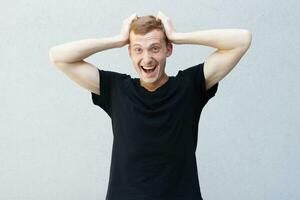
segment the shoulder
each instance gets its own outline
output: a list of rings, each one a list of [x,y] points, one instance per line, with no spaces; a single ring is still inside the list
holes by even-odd
[[[191,66],[185,69],[181,70],[179,70],[177,75],[175,76],[179,76],[177,77],[182,78],[186,80],[191,81],[194,79],[197,79],[202,78],[204,63],[199,63],[199,64]]]
[[[130,79],[131,77],[130,75],[126,73],[118,72],[110,70],[97,69],[99,70],[100,78],[102,78],[108,81],[119,81],[127,79]]]

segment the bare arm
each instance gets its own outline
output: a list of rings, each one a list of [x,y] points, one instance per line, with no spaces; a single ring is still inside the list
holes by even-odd
[[[252,38],[252,34],[248,30],[244,29],[213,29],[209,30],[206,30],[187,33],[176,33],[174,41],[178,44],[195,44],[208,46],[213,47],[218,49],[215,51],[205,59],[204,66],[204,73],[206,81],[206,89],[208,89],[225,77],[237,64],[246,52],[250,46]]]
[[[50,60],[55,64],[55,66],[71,79],[79,85],[96,94],[100,95],[100,89],[99,85],[100,79],[97,67],[88,62],[84,61],[84,59],[95,53],[114,48],[118,48],[128,44],[129,32],[129,28],[131,21],[136,17],[135,13],[128,18],[123,21],[123,26],[120,34],[112,37],[101,38],[95,39],[87,39],[76,41],[71,42],[59,45],[50,48],[49,55]]]
[[[206,89],[208,89],[225,77],[234,67],[245,53],[250,46],[252,40],[252,36],[251,32],[245,29],[216,29],[196,31],[195,32],[181,33],[176,32],[170,18],[166,16],[161,12],[158,12],[157,18],[161,19],[164,25],[168,39],[175,44],[192,44],[203,45],[213,47],[218,49],[207,57],[204,63],[204,74],[206,82]]]
[[[95,39],[86,39],[72,42],[59,45],[55,46],[50,49],[50,60],[54,63],[72,63],[81,61],[86,58],[93,54],[109,49],[121,47],[125,44],[124,43],[121,39],[120,36],[116,36],[112,37]]]

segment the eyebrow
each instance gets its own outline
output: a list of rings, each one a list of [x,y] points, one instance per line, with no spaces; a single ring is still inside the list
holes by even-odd
[[[160,45],[162,43],[154,43],[149,46],[151,47],[155,45]],[[136,46],[142,46],[139,44],[134,44],[133,47]]]

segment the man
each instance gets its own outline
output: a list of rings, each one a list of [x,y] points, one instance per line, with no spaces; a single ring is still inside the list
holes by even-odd
[[[108,190],[106,200],[202,200],[199,184],[195,152],[197,144],[198,126],[201,111],[210,98],[214,96],[217,90],[219,81],[229,73],[249,48],[251,41],[251,34],[248,30],[240,29],[222,29],[206,30],[187,33],[176,32],[171,20],[160,11],[156,17],[152,16],[137,17],[135,13],[124,21],[122,29],[119,35],[106,38],[81,40],[53,47],[50,51],[50,60],[71,79],[91,92],[93,103],[101,107],[111,117],[114,138]],[[210,46],[218,49],[206,58],[205,62],[187,68],[178,72],[176,76],[168,76],[165,71],[167,57],[171,56],[173,48],[172,44],[194,44]],[[129,75],[111,71],[102,70],[83,60],[94,53],[113,48],[122,47],[128,44],[128,53],[140,78],[133,78]]]

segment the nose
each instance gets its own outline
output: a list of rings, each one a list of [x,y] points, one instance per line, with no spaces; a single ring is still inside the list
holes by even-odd
[[[147,52],[145,52],[143,56],[143,65],[149,65],[153,64],[153,59],[151,54]]]

